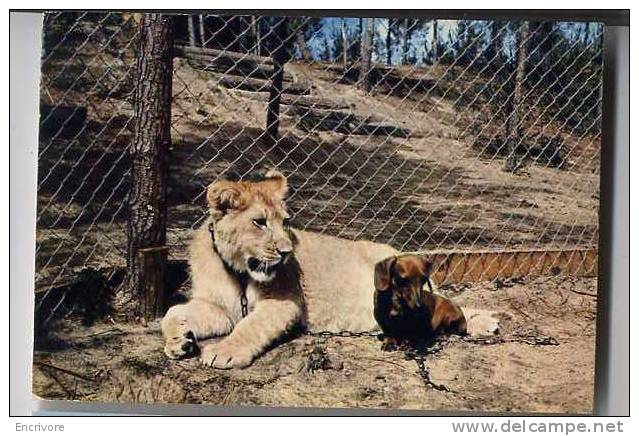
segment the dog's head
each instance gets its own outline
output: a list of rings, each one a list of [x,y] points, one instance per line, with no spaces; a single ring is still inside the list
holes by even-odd
[[[398,306],[404,306],[411,310],[421,307],[425,304],[423,288],[429,279],[432,264],[425,256],[411,255],[391,257],[377,263],[375,268],[374,281],[377,292],[392,292],[392,300],[394,304],[394,310],[398,310]]]

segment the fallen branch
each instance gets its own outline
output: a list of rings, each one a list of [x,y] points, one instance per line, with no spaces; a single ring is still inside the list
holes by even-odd
[[[230,60],[234,62],[251,62],[272,65],[272,59],[269,57],[260,56],[237,52],[207,48],[184,46],[175,46],[174,49],[177,54],[182,56],[197,55],[218,60]]]
[[[570,293],[571,292],[581,295],[597,298],[599,296],[595,293],[591,293],[583,291],[579,291],[570,289]]]
[[[283,94],[281,100],[281,105],[292,105],[309,108],[338,110],[341,109],[348,109],[349,107],[348,103],[344,101],[336,101],[316,96],[308,95],[297,95]],[[269,92],[252,92],[236,89],[233,92],[240,96],[262,102],[269,102]]]
[[[101,336],[109,334],[114,334],[121,335],[125,333],[120,329],[116,327],[117,328],[113,328],[98,332],[87,335],[86,338]]]
[[[232,63],[222,60],[206,58],[195,58],[191,55],[185,58],[190,66],[198,70],[215,73],[227,74],[260,79],[270,79],[273,75],[273,66],[271,65],[248,63],[244,62]],[[291,74],[285,71],[284,74],[284,80],[293,82],[294,78]]]
[[[48,370],[43,370],[43,372],[56,382],[56,383],[65,393],[68,399],[69,398],[74,398],[75,394],[75,393],[69,390],[62,382],[52,371]]]
[[[98,382],[95,379],[85,375],[80,374],[76,372],[47,363],[43,362],[34,362],[34,365],[49,369],[58,371],[81,379],[90,382],[94,383]]]
[[[270,92],[271,87],[272,85],[270,80],[251,78],[226,74],[215,74],[214,82],[224,87],[249,91],[262,92]],[[284,83],[282,94],[290,94],[303,95],[310,94],[311,91],[310,86],[300,84],[290,83]]]

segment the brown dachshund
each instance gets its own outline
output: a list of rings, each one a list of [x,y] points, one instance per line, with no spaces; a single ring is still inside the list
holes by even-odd
[[[385,336],[384,349],[388,350],[399,346],[414,346],[431,340],[439,333],[453,333],[466,335],[466,320],[460,307],[447,298],[434,293],[430,277],[431,264],[424,256],[412,255],[392,256],[376,264],[374,280],[376,289],[374,296],[374,315]]]

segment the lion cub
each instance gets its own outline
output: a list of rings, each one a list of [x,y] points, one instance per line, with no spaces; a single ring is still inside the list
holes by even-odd
[[[465,335],[467,327],[464,315],[460,307],[449,299],[432,292],[432,284],[430,280],[431,263],[423,256],[411,255],[390,257],[376,264],[374,276],[375,289],[374,300],[374,315],[385,336],[383,349],[390,350],[398,347],[414,346],[433,339],[435,335],[445,332]],[[430,290],[424,290],[425,284]]]

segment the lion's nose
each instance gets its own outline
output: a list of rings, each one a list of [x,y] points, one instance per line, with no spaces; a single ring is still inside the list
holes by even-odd
[[[276,250],[280,257],[282,263],[286,263],[287,262],[291,252],[293,251],[289,249],[278,249]]]

